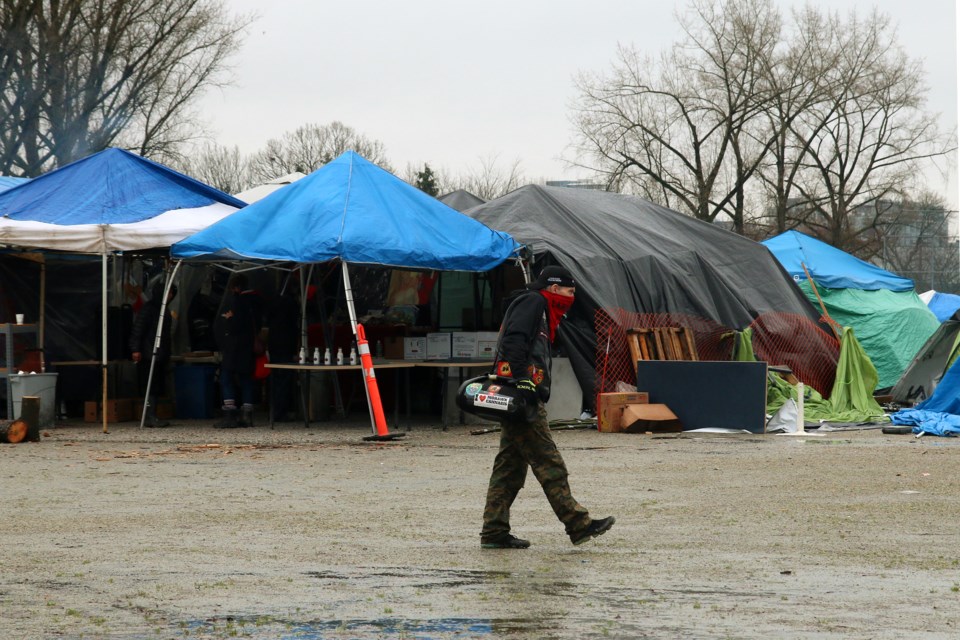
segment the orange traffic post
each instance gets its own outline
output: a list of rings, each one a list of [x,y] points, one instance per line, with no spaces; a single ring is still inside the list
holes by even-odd
[[[376,432],[377,434],[363,438],[368,441],[385,441],[404,437],[405,434],[391,434],[388,429],[383,409],[368,342],[366,339],[364,326],[357,323],[357,342],[369,404],[373,415]]]

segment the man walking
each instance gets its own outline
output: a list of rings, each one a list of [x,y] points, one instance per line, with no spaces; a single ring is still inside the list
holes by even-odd
[[[572,496],[568,482],[568,471],[551,435],[544,405],[550,394],[551,344],[554,340],[560,321],[574,301],[575,281],[567,270],[558,266],[550,266],[543,269],[538,279],[510,304],[504,316],[497,348],[496,375],[516,379],[516,387],[528,405],[536,408],[532,421],[502,421],[500,447],[495,460],[489,484],[481,534],[481,547],[487,549],[518,549],[530,547],[530,542],[511,535],[509,519],[510,507],[524,483],[528,466],[532,469],[554,511],[573,544],[579,545],[608,531],[615,522],[614,516],[596,520]]]

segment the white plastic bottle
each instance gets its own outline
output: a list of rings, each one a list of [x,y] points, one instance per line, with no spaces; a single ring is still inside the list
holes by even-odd
[[[343,365],[344,361],[344,357],[342,348],[338,348],[336,358],[336,364],[339,365]]]
[[[302,346],[299,352],[299,356],[298,360],[299,364],[305,364],[306,362],[306,348]]]
[[[330,365],[331,363],[331,352],[329,347],[325,349],[323,361],[324,365]]]
[[[349,362],[352,366],[357,364],[357,356],[356,349],[352,346],[350,351],[349,358]]]
[[[320,355],[319,348],[315,348],[313,354],[313,364],[315,365],[319,365],[320,363]]]

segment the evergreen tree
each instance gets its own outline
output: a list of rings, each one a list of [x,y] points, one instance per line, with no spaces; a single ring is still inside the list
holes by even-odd
[[[434,173],[426,162],[423,170],[417,172],[415,186],[429,195],[433,197],[438,197],[439,191]]]

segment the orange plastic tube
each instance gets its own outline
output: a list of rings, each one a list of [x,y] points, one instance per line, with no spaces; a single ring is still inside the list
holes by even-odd
[[[387,426],[369,347],[362,324],[357,324],[357,344],[365,379],[368,396],[373,413],[377,436],[386,437],[390,436]]]

